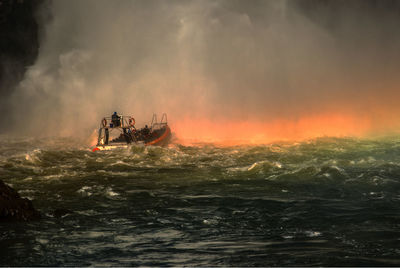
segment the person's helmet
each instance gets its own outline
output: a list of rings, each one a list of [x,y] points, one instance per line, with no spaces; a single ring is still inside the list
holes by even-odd
[[[114,115],[117,115],[117,112],[114,112]]]

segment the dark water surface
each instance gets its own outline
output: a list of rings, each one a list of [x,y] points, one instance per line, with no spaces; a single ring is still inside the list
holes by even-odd
[[[256,146],[221,147],[210,145],[189,146],[173,145],[169,148],[139,147],[110,152],[92,152],[84,146],[73,145],[71,140],[56,139],[44,141],[7,139],[3,137],[0,143],[0,178],[19,191],[20,195],[31,199],[43,216],[40,221],[25,223],[0,223],[0,266],[112,265],[117,266],[280,266],[356,266],[400,266],[400,139],[363,140],[326,138],[293,144],[285,143]],[[72,211],[64,215],[54,215],[54,210],[63,208]]]

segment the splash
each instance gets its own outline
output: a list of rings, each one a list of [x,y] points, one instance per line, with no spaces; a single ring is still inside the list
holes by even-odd
[[[139,125],[147,123],[153,113],[167,112],[175,134],[183,139],[212,140],[242,140],[253,143],[284,139],[301,139],[327,135],[363,135],[369,132],[398,129],[400,110],[397,101],[400,97],[398,73],[400,60],[398,50],[399,39],[391,33],[397,31],[397,17],[388,11],[383,16],[371,6],[352,6],[350,10],[339,3],[331,26],[324,21],[334,17],[324,9],[324,4],[314,3],[307,12],[295,1],[171,1],[88,1],[53,1],[51,8],[53,18],[45,27],[38,60],[28,71],[23,81],[9,101],[14,107],[12,121],[19,133],[38,136],[43,134],[59,136],[90,136],[91,131],[97,127],[99,119],[115,111],[134,116]],[[382,42],[388,36],[392,42]]]

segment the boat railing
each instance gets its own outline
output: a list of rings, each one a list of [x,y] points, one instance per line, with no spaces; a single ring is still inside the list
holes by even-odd
[[[101,128],[111,128],[109,129],[118,128],[129,128],[134,126],[135,125],[135,121],[133,117],[131,116],[125,116],[121,115],[120,114],[119,119],[120,124],[119,125],[115,125],[111,116],[107,117],[105,117],[101,120],[100,127]],[[153,114],[151,125],[150,125],[152,130],[156,130],[164,127],[168,125],[167,118],[167,114],[163,112],[160,123],[157,119],[157,114]]]
[[[119,128],[117,127],[124,128],[128,128],[133,126],[135,122],[134,123],[134,118],[131,116],[119,116],[120,120],[119,119],[120,124],[121,125],[117,126],[113,123],[112,117],[105,117],[101,120],[100,127],[101,128]]]
[[[151,129],[154,130],[160,129],[168,125],[167,118],[167,114],[163,112],[162,117],[160,122],[157,121],[157,114],[153,114],[151,125]]]

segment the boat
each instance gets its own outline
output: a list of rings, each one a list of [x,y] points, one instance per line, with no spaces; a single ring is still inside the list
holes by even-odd
[[[163,114],[160,122],[157,121],[157,115],[153,113],[153,117],[150,126],[146,125],[143,128],[137,129],[135,125],[135,121],[134,117],[130,116],[119,115],[115,112],[111,117],[104,117],[101,121],[98,133],[98,138],[96,146],[92,151],[112,150],[118,148],[127,148],[133,144],[142,144],[146,146],[152,145],[155,146],[164,146],[169,143],[171,136],[171,130],[167,121],[167,114]]]

